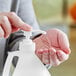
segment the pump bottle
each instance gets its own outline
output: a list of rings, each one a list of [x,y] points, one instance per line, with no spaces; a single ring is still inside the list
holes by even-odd
[[[31,34],[32,35],[32,30],[31,32],[25,32],[25,34],[26,38],[21,42],[20,43],[19,47],[19,51],[11,52],[9,53],[4,67],[3,74],[2,76],[11,76],[9,74],[11,65],[12,63],[13,58],[16,56],[18,57],[18,61],[15,69],[12,75],[13,76],[51,76],[49,72],[45,66],[44,65],[35,54],[35,43],[31,41],[33,40],[30,39]],[[42,31],[40,31],[43,33],[46,33]],[[37,32],[35,31],[33,31],[33,32]]]

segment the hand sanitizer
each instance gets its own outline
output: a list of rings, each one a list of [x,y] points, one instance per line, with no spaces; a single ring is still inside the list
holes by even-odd
[[[44,65],[35,54],[35,43],[31,41],[33,40],[30,39],[31,34],[32,35],[32,30],[31,32],[25,32],[25,34],[26,38],[21,42],[20,43],[19,49],[21,49],[19,51],[11,52],[9,53],[4,67],[3,74],[2,76],[11,76],[9,74],[11,63],[12,65],[12,61],[15,55],[16,56],[18,57],[18,61],[15,69],[12,75],[13,76],[51,76],[49,72],[45,66]],[[43,33],[46,33],[42,31],[40,31]],[[37,32],[35,31],[33,31],[33,32]]]

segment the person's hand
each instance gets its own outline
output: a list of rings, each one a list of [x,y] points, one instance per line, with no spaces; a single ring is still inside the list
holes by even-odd
[[[31,30],[31,26],[30,26],[22,21],[14,12],[4,12],[0,13],[0,37],[5,37],[6,38],[12,33],[17,31],[21,29],[22,30],[26,31],[30,31]]]
[[[56,66],[68,59],[70,52],[71,52],[69,46],[69,42],[67,37],[65,33],[57,29],[50,29],[52,30],[48,30],[47,33],[48,34],[44,34],[37,38],[33,40],[36,44],[36,54],[44,64],[51,64],[52,66]]]

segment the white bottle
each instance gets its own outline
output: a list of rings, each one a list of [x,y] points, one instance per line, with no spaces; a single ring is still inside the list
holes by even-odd
[[[18,60],[16,67],[12,76],[51,76],[48,70],[47,69],[35,54],[35,43],[31,41],[33,40],[30,39],[30,37],[32,33],[33,32],[25,32],[26,38],[27,39],[24,39],[21,43],[20,41],[20,45],[19,48],[20,46],[20,51],[10,52],[8,56],[4,67],[3,74],[2,76],[10,76],[9,74],[11,63],[12,65],[12,60],[14,56],[18,56],[19,59]]]

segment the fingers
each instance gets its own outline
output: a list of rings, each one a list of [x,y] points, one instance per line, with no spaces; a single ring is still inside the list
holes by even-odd
[[[53,66],[56,66],[60,64],[60,62],[57,57],[56,52],[56,50],[52,48],[51,49],[47,50],[49,49],[41,49],[36,51],[36,54],[43,63],[44,64],[49,64]]]
[[[29,25],[24,23],[16,14],[12,12],[7,12],[9,13],[6,12],[4,13],[0,13],[0,37],[5,37],[6,38],[13,32],[15,32],[21,29],[25,31],[30,31],[32,29],[30,25],[29,27]]]
[[[11,25],[7,17],[8,16],[2,16],[1,18],[0,16],[0,21],[1,27],[4,33],[4,37],[8,37],[11,33]]]
[[[44,64],[49,64],[53,66],[57,66],[69,58],[69,55],[65,53],[61,50],[56,50],[53,48],[48,49],[50,50],[46,49],[41,49],[36,51],[36,54],[39,58]]]
[[[43,51],[42,58],[42,62],[45,64],[50,64],[49,59],[49,50],[48,49],[44,49]]]
[[[49,54],[50,60],[50,64],[54,65],[52,66],[57,66],[68,59],[69,57],[70,56],[61,50],[57,50],[53,48],[50,48],[49,50],[50,56]]]
[[[37,56],[38,56],[41,61],[42,61],[42,54],[43,50],[41,48],[40,50],[36,50],[35,52]]]
[[[60,61],[62,61],[63,62],[69,58],[69,55],[65,53],[61,50],[58,50],[56,53],[59,60]]]
[[[49,59],[49,54],[48,49],[42,49],[38,50],[35,52],[36,54],[39,58],[44,64],[50,64]]]
[[[31,30],[31,26],[25,23],[13,12],[8,12],[10,13],[3,13],[0,15],[4,15],[8,17],[13,26],[21,29],[25,31],[30,31]]]
[[[57,58],[56,51],[54,48],[50,48],[49,50],[50,56],[49,54],[50,60],[50,64],[52,64],[52,66],[58,66],[60,63],[59,59]]]

